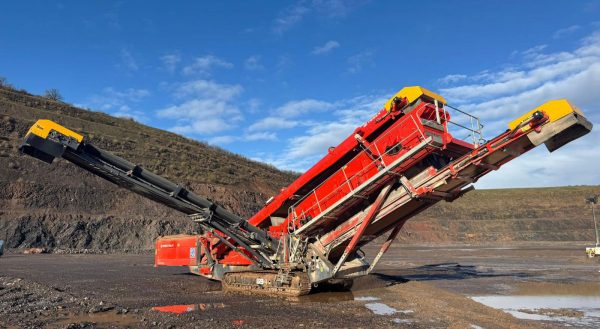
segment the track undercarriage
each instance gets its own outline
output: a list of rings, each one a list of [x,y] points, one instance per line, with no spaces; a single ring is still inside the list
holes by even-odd
[[[311,283],[307,274],[303,272],[255,271],[243,271],[239,272],[231,272],[224,275],[222,281],[224,291],[244,292],[260,294],[284,296],[285,297],[298,297],[310,293],[311,289]]]

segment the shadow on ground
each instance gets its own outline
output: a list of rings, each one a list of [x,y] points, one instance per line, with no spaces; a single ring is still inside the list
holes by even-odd
[[[322,302],[331,302],[353,300],[356,293],[363,292],[367,290],[383,288],[412,281],[458,280],[500,277],[523,278],[529,277],[530,274],[522,272],[497,273],[490,269],[481,270],[475,266],[467,265],[467,266],[456,263],[438,263],[436,264],[429,264],[417,267],[395,270],[384,270],[365,276],[356,278],[351,282],[332,284],[322,283],[312,289],[309,295],[301,297],[299,301]]]
[[[418,281],[449,280],[458,280],[478,278],[505,277],[525,278],[530,276],[530,273],[520,272],[512,272],[498,273],[491,269],[479,270],[477,266],[467,265],[461,265],[457,263],[440,263],[436,264],[429,264],[413,268],[394,270],[385,270],[372,274],[382,280],[390,282],[391,284],[400,283],[413,280]]]

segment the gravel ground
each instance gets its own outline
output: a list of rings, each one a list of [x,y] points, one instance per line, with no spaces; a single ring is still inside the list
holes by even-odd
[[[110,254],[26,254],[10,252],[0,258],[0,327],[17,328],[110,328],[114,327],[201,328],[232,328],[236,327],[273,328],[305,327],[360,328],[385,327],[394,328],[522,328],[555,327],[555,323],[550,322],[519,320],[508,314],[473,301],[467,296],[482,294],[508,294],[518,290],[581,287],[584,282],[586,291],[600,291],[597,281],[599,262],[579,257],[579,246],[552,246],[552,258],[545,262],[533,255],[546,252],[549,247],[540,246],[502,249],[466,246],[458,247],[410,247],[398,245],[393,249],[373,275],[356,280],[350,291],[328,292],[324,291],[294,300],[269,297],[223,293],[219,283],[187,274],[187,268],[153,268],[152,255]],[[162,312],[152,308],[180,305],[187,311],[181,314]]]

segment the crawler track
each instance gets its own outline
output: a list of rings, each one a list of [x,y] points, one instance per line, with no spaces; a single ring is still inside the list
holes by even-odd
[[[278,272],[272,271],[247,271],[242,272],[234,272],[226,273],[222,281],[224,291],[246,292],[259,294],[274,295],[288,297],[297,297],[310,293],[311,285],[308,276],[302,272],[292,272],[287,275],[287,280],[282,281],[278,279]]]

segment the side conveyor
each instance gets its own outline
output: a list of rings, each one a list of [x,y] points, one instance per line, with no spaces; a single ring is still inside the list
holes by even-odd
[[[20,148],[22,152],[48,163],[52,163],[54,157],[61,157],[92,173],[120,186],[177,210],[191,217],[207,230],[215,230],[224,243],[237,245],[254,263],[262,268],[272,268],[273,264],[269,257],[276,252],[277,243],[264,231],[250,224],[245,220],[214,203],[187,190],[181,186],[170,181],[126,160],[92,145],[82,136],[49,120],[38,120],[27,133],[25,140]]]

